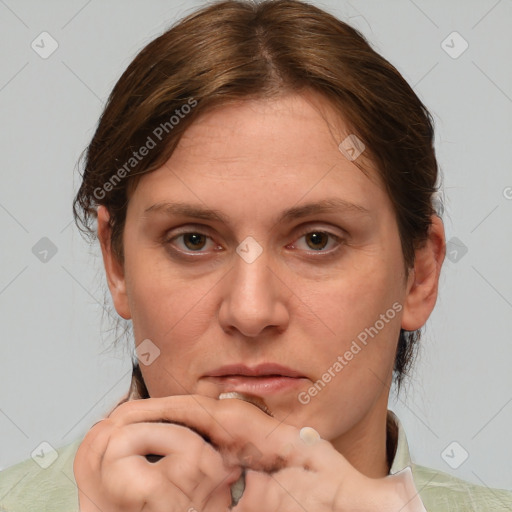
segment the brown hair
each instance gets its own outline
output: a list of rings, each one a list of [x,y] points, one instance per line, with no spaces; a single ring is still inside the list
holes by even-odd
[[[434,211],[432,200],[436,188],[437,166],[433,145],[433,123],[429,112],[397,70],[374,50],[358,31],[315,6],[296,0],[266,0],[259,2],[244,0],[226,0],[209,5],[188,16],[144,47],[124,72],[112,91],[86,154],[82,183],[73,203],[73,212],[78,228],[95,239],[93,224],[98,204],[105,205],[110,214],[111,240],[113,250],[120,263],[124,262],[122,238],[128,201],[141,176],[162,166],[170,157],[185,130],[206,110],[234,101],[250,98],[265,98],[288,92],[311,90],[326,98],[348,127],[366,146],[364,156],[375,165],[394,207],[407,275],[414,262],[414,251],[426,240]],[[412,362],[421,331],[402,331],[398,341],[394,372],[398,389]],[[134,365],[134,386],[147,396],[140,369]],[[155,144],[148,152],[140,149]]]

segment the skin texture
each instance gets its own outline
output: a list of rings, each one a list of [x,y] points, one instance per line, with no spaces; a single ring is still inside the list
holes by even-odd
[[[97,445],[88,438],[83,442],[97,451],[108,450],[108,435],[100,429],[118,432],[149,417],[199,427],[210,439],[217,438],[210,462],[231,482],[239,478],[240,462],[235,455],[250,442],[261,456],[246,477],[246,490],[235,510],[256,510],[264,486],[268,491],[267,510],[302,510],[288,495],[318,510],[371,510],[392,487],[383,485],[389,470],[385,450],[388,395],[400,326],[411,331],[424,325],[436,302],[439,276],[445,252],[444,230],[441,220],[434,215],[428,242],[416,252],[415,269],[406,277],[398,230],[391,203],[374,169],[365,174],[337,148],[350,132],[321,98],[313,94],[289,95],[270,100],[253,100],[227,105],[203,115],[188,129],[168,163],[142,178],[129,200],[124,235],[125,264],[123,269],[114,257],[109,244],[108,213],[103,206],[98,208],[98,228],[108,283],[117,312],[133,322],[136,345],[149,338],[160,350],[159,358],[141,368],[151,399],[121,405],[99,430]],[[215,400],[223,390],[206,375],[222,365],[244,362],[249,367],[269,361],[290,367],[305,377],[296,388],[264,397],[273,419],[241,399]],[[298,400],[298,392],[306,392],[344,355],[358,335],[384,315],[395,304],[402,306],[361,349],[306,405]],[[339,198],[366,208],[367,212],[339,210],[287,221],[276,221],[282,210],[329,198]],[[219,210],[228,222],[171,216],[146,209],[157,203],[178,201]],[[298,431],[304,426],[314,427],[322,437],[321,448],[313,458],[304,456],[304,446],[297,447]],[[250,235],[263,248],[260,257],[248,264],[235,250]],[[267,456],[272,463],[285,445],[291,458],[271,477],[259,463]],[[202,488],[216,491],[216,507],[228,500],[229,488],[211,478]],[[91,473],[81,469],[86,459],[85,449],[74,464],[85,486]],[[190,433],[190,446],[210,446],[196,433]],[[185,446],[183,441],[160,451],[170,453]],[[191,478],[201,482],[201,474],[191,469]],[[208,501],[205,492],[199,497],[203,507]],[[335,236],[310,236],[325,231]],[[340,486],[340,474],[349,485]],[[185,494],[193,502],[193,489]],[[166,424],[172,430],[186,427]],[[279,475],[285,480],[275,486]],[[205,235],[194,238],[184,233]],[[219,434],[219,424],[227,433]]]

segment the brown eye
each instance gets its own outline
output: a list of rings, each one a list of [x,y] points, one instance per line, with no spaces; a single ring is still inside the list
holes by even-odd
[[[308,245],[311,249],[316,250],[323,249],[328,244],[329,234],[324,232],[312,232],[306,235],[305,235]],[[308,242],[311,241],[311,243]]]
[[[293,244],[292,248],[307,252],[309,249],[311,256],[313,252],[318,253],[318,257],[323,256],[334,255],[342,247],[343,238],[328,231],[316,230],[310,228],[299,233],[299,236]]]
[[[184,245],[189,249],[193,251],[202,249],[205,246],[207,238],[206,236],[199,233],[186,233],[181,235],[183,238]]]

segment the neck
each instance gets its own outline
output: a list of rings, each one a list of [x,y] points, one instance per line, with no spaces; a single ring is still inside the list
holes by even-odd
[[[372,478],[382,478],[388,476],[396,445],[396,429],[388,427],[387,416],[388,394],[384,392],[374,406],[362,420],[341,436],[331,441],[333,445],[348,461],[353,467],[366,476]],[[387,451],[391,452],[389,456]]]

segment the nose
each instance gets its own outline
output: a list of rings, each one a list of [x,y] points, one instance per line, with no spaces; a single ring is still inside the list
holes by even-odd
[[[289,321],[289,313],[287,305],[291,292],[283,282],[269,266],[270,260],[265,250],[256,260],[249,262],[245,260],[237,254],[234,259],[234,268],[227,275],[223,282],[223,296],[219,312],[219,322],[224,331],[233,334],[238,333],[243,337],[254,338],[269,335],[272,330],[279,334],[287,328]]]

